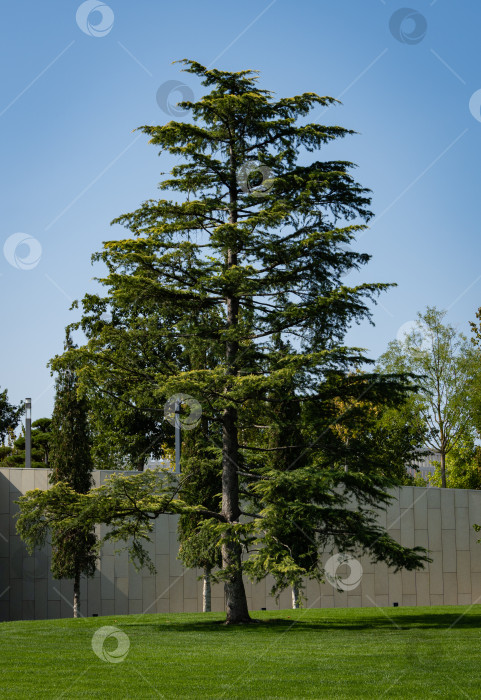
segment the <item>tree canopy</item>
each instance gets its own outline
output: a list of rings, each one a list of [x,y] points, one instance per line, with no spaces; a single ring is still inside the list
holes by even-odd
[[[446,487],[446,458],[452,450],[462,451],[470,445],[474,450],[474,440],[476,436],[476,424],[475,415],[480,404],[481,392],[481,355],[463,334],[457,332],[455,328],[444,321],[445,312],[429,306],[424,313],[419,313],[415,327],[401,340],[393,341],[380,359],[380,366],[387,372],[410,372],[416,374],[420,391],[412,396],[408,404],[412,413],[417,415],[424,425],[425,443],[428,448],[440,454],[440,474],[441,486]]]
[[[10,403],[8,399],[8,390],[4,389],[3,391],[0,391],[0,440],[2,447],[5,443],[5,441],[11,431],[15,430],[20,420],[20,416],[23,409],[23,405],[16,406]]]

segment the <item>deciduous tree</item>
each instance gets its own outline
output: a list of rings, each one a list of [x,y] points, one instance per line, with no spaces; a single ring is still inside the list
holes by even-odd
[[[3,447],[4,443],[10,431],[16,428],[20,420],[20,416],[23,409],[22,404],[16,406],[10,403],[8,399],[8,392],[6,388],[2,391],[0,391],[0,442]]]
[[[453,326],[444,322],[445,312],[429,306],[424,313],[419,313],[416,326],[402,341],[397,340],[390,343],[388,349],[380,359],[380,365],[384,370],[394,372],[410,372],[418,375],[419,393],[411,399],[411,406],[418,414],[425,426],[425,439],[427,447],[440,454],[441,487],[446,487],[446,456],[454,449],[473,439],[476,433],[473,408],[478,405],[481,386],[481,355],[463,335],[457,332]]]

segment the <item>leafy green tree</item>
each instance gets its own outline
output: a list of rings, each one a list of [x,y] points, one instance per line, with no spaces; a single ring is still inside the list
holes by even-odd
[[[78,383],[74,366],[60,370],[56,380],[56,395],[51,424],[51,463],[52,469],[50,480],[53,485],[59,482],[67,484],[76,492],[82,494],[88,493],[92,485],[92,469],[91,448],[88,421],[88,407],[85,399],[78,396]],[[94,575],[96,566],[96,538],[91,526],[77,523],[73,526],[56,525],[52,529],[52,556],[51,571],[55,578],[73,578],[73,616],[78,617],[80,609],[80,581],[82,574],[88,577]],[[73,348],[70,337],[67,333],[66,350],[67,360]]]
[[[1,464],[1,462],[5,460],[12,452],[14,448],[15,434],[13,428],[9,428],[7,434],[7,443],[0,446],[0,466],[6,466]]]
[[[351,162],[317,159],[317,153],[326,145],[353,132],[339,126],[328,126],[306,121],[311,109],[330,106],[336,100],[311,93],[279,99],[259,87],[252,71],[229,72],[208,69],[193,61],[185,61],[187,71],[200,77],[208,92],[199,101],[181,103],[193,115],[193,123],[171,121],[163,126],[141,127],[155,146],[178,161],[159,189],[172,192],[170,198],[146,202],[137,210],[116,220],[131,230],[128,239],[109,241],[95,258],[107,265],[106,296],[86,296],[81,324],[89,342],[75,354],[80,382],[90,390],[118,395],[126,404],[160,417],[164,403],[177,393],[189,394],[201,403],[214,453],[199,449],[199,459],[220,460],[221,508],[210,509],[199,496],[195,505],[180,497],[186,488],[183,475],[178,484],[155,473],[119,477],[83,496],[60,484],[45,494],[24,495],[19,530],[29,542],[40,540],[51,522],[109,522],[109,540],[132,538],[131,553],[141,564],[149,561],[141,540],[152,532],[152,520],[164,511],[202,516],[201,529],[220,541],[228,623],[250,621],[242,575],[244,571],[256,581],[272,573],[279,589],[307,577],[322,579],[319,551],[336,548],[344,552],[363,551],[393,567],[420,568],[428,557],[422,548],[403,548],[377,525],[373,509],[388,504],[391,479],[374,471],[364,473],[358,457],[330,427],[338,413],[334,400],[404,401],[407,389],[399,377],[350,376],[369,361],[359,348],[346,347],[344,337],[351,324],[370,317],[370,303],[389,285],[378,283],[349,286],[342,279],[368,262],[369,256],[354,250],[354,238],[371,216],[369,192],[354,181]],[[295,446],[270,434],[285,423],[277,416],[286,388],[299,410],[293,411]],[[279,523],[297,524],[309,532],[298,555],[291,552],[292,531],[279,532]],[[101,323],[101,315],[109,307],[113,323]],[[287,459],[271,461],[268,456],[286,451]],[[139,349],[140,359],[129,350],[130,341]],[[317,418],[303,426],[303,415]]]
[[[10,431],[15,430],[19,423],[21,414],[24,409],[22,404],[15,406],[8,401],[8,390],[4,389],[3,391],[0,391],[0,442],[3,447]]]
[[[446,456],[446,483],[448,488],[453,488],[472,489],[477,490],[481,489],[481,448],[473,443],[469,444],[465,443],[455,448]],[[441,466],[438,461],[434,461],[435,467],[434,474],[428,477],[428,484],[435,486],[441,486]]]
[[[425,441],[428,448],[440,454],[440,466],[441,486],[445,488],[447,484],[446,471],[446,458],[454,448],[462,449],[464,444],[471,443],[476,433],[474,410],[479,401],[481,386],[481,355],[465,337],[443,321],[446,313],[429,306],[424,313],[419,313],[416,327],[401,341],[397,340],[390,343],[387,351],[382,356],[379,362],[382,369],[392,372],[410,372],[418,375],[419,393],[411,399],[411,410],[415,409],[425,426]]]

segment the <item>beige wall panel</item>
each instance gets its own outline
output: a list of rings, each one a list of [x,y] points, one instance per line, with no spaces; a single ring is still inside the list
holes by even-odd
[[[458,598],[457,581],[457,577],[456,572],[446,572],[443,577],[444,581],[444,605],[456,605]]]
[[[416,589],[417,605],[426,606],[430,606],[430,585],[429,581],[430,577],[429,573],[425,572],[415,572],[415,585]]]
[[[456,569],[458,594],[471,594],[471,555],[469,551],[458,550],[457,553],[457,564]]]
[[[414,500],[413,505],[415,526],[416,530],[423,530],[427,529],[427,513],[428,509],[427,494],[427,489],[414,488]]]
[[[392,573],[383,563],[372,564],[367,556],[359,557],[363,570],[361,585],[350,591],[337,591],[327,583],[307,582],[307,606],[322,607],[391,606],[394,601],[402,605],[469,604],[481,602],[481,545],[476,542],[481,537],[472,528],[473,523],[481,523],[481,491],[409,487],[401,487],[390,492],[399,498],[390,504],[386,513],[380,513],[380,525],[387,523],[390,535],[406,546],[423,546],[429,548],[434,561],[425,571]],[[178,546],[176,532],[178,517],[165,515],[156,521],[151,543],[149,547],[158,572],[153,577],[146,568],[138,574],[128,562],[127,553],[113,554],[118,545],[110,544],[104,547],[96,578],[81,581],[82,614],[117,615],[128,613],[200,611],[202,607],[202,582],[197,580],[197,570],[185,571],[177,557]],[[72,581],[54,581],[49,570],[50,552],[48,548],[29,555],[16,533],[14,515],[18,508],[14,502],[25,490],[48,487],[48,470],[0,469],[0,619],[38,619],[72,615]],[[264,608],[289,610],[291,606],[291,589],[282,592],[278,603],[269,595],[270,579],[255,585],[246,580],[246,592],[252,610]],[[212,585],[212,608],[217,611],[224,610],[223,584]],[[95,484],[103,483],[112,472],[94,472]],[[348,569],[337,572],[342,578],[348,574]]]
[[[442,553],[438,552],[432,554],[433,561],[429,564],[430,586],[430,595],[443,595],[444,591],[443,580],[443,562]]]

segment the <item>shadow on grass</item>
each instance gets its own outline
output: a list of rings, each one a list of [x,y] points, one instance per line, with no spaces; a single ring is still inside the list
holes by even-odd
[[[341,619],[336,619],[328,616],[314,620],[302,619],[302,613],[291,618],[253,619],[253,624],[233,625],[225,625],[224,620],[174,621],[167,621],[160,623],[145,620],[126,625],[130,628],[148,628],[163,633],[174,632],[203,633],[207,632],[228,633],[247,633],[276,634],[291,631],[310,633],[335,631],[398,630],[447,630],[451,628],[462,629],[481,629],[481,609],[471,610],[464,612],[429,613],[391,614],[388,610],[364,616],[357,615],[352,620],[347,616]]]

